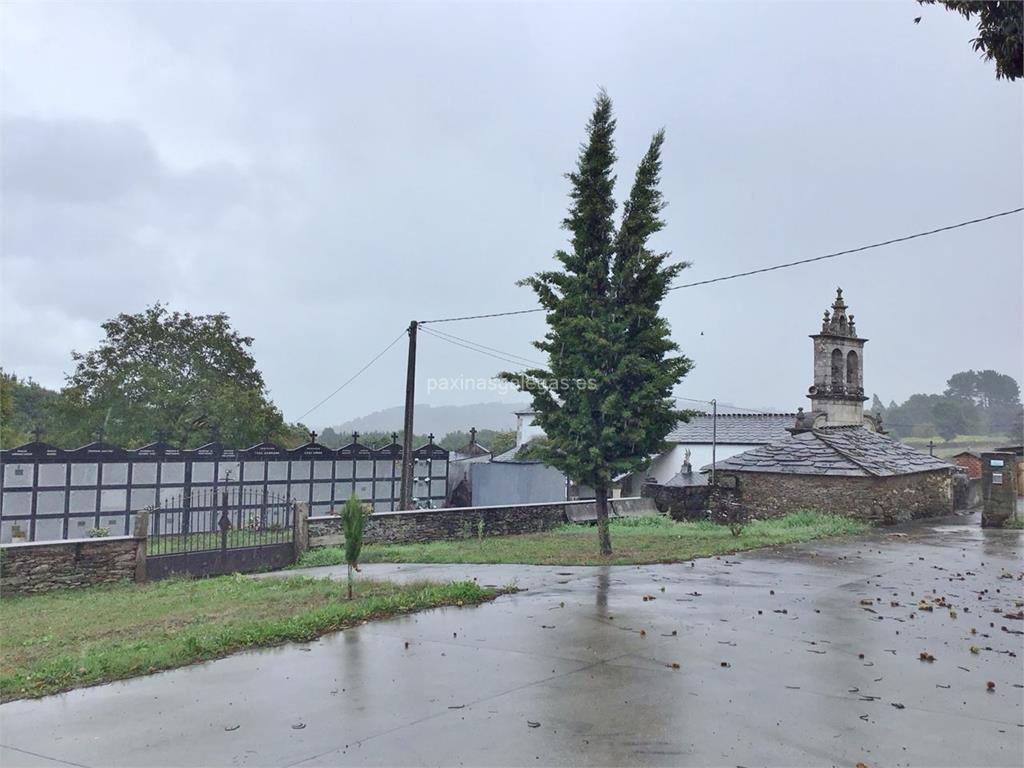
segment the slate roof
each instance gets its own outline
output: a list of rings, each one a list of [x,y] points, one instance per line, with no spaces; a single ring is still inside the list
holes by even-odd
[[[782,440],[788,436],[787,427],[792,427],[795,421],[796,413],[766,414],[737,414],[719,414],[717,418],[717,440],[718,444],[763,445]],[[679,422],[666,438],[667,442],[682,444],[712,444],[714,418],[709,413],[692,416],[689,422]]]
[[[886,477],[932,471],[952,469],[953,465],[924,453],[891,438],[860,427],[835,427],[811,431],[789,436],[775,443],[755,448],[716,463],[716,471],[758,472],[826,476]]]

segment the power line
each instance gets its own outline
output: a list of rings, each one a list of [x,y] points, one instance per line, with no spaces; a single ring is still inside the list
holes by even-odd
[[[484,314],[427,320],[418,321],[420,325],[428,323],[434,324],[439,323],[488,318],[516,315],[532,313],[543,311],[543,307],[531,309]]]
[[[776,265],[696,282],[673,286],[668,290],[675,290],[704,285],[777,270],[838,257],[915,239],[968,226],[1024,211],[1024,207],[1019,207],[1014,209],[923,232],[891,239],[855,248],[835,252],[819,256]]]
[[[506,357],[502,354],[496,354],[466,343],[445,337],[427,328],[420,328],[423,332],[448,343],[479,353],[517,367],[523,368],[528,364],[532,366],[537,364],[531,362],[527,363],[522,360]]]
[[[711,284],[767,272],[774,271],[860,252],[921,238],[992,220],[1024,211],[1024,206],[962,222],[854,248],[834,252],[818,256],[705,280],[673,286],[668,290],[675,290]],[[419,321],[421,325],[425,323],[440,323],[492,318],[526,314],[544,311],[542,307],[530,309],[443,318],[423,321]]]
[[[485,345],[445,332],[439,331],[435,329],[422,329],[427,333],[453,341],[463,342],[463,343],[499,354],[509,358],[514,358],[524,363],[537,367],[542,367],[544,364],[518,355]]]
[[[408,331],[404,330],[391,342],[353,375],[330,394],[295,420],[299,422],[322,405],[332,398],[369,368],[398,342]]]

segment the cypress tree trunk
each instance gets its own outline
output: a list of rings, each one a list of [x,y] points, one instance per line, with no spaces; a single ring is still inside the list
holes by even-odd
[[[348,564],[347,574],[348,598],[350,601],[353,597],[353,569],[351,564]]]
[[[612,550],[610,538],[608,508],[608,491],[607,487],[600,487],[595,487],[595,506],[599,539],[600,551],[601,555],[608,555],[612,554]]]

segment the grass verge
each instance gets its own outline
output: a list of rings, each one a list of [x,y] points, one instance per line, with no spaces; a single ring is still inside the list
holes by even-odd
[[[728,527],[708,522],[677,523],[665,517],[627,518],[610,521],[613,555],[604,558],[597,553],[597,533],[592,526],[568,525],[545,533],[439,541],[422,544],[396,545],[365,545],[360,562],[437,563],[503,563],[549,565],[637,564],[679,562],[698,557],[864,532],[869,526],[843,517],[804,510],[776,519],[755,521],[746,525],[739,536],[733,536]],[[297,566],[302,567],[344,564],[343,550],[336,548],[322,548],[307,552]]]
[[[4,597],[0,602],[0,700],[36,697],[76,688],[136,676],[216,658],[243,649],[310,639],[369,620],[446,605],[471,605],[491,599],[499,593],[466,581],[448,584],[413,583],[407,584],[358,580],[356,598],[347,601],[345,582],[301,577],[254,579],[238,575],[199,580],[173,579],[142,585],[127,584],[20,597]]]

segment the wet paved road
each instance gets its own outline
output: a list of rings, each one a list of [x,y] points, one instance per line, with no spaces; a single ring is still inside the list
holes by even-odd
[[[199,666],[34,701],[13,702],[0,707],[0,762],[4,766],[126,766],[553,765],[898,766],[1019,766],[1024,764],[1024,634],[1024,622],[1006,616],[1023,610],[1024,533],[979,530],[976,517],[943,524],[922,524],[852,540],[821,542],[674,565],[632,567],[366,566],[368,576],[445,579],[477,576],[482,583],[517,583],[527,590],[478,608],[445,609],[358,627],[309,644],[245,653]],[[933,663],[918,659],[922,650],[935,656]]]

